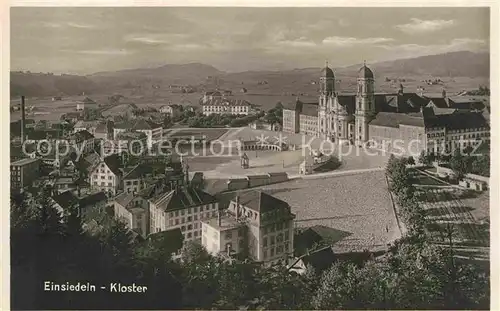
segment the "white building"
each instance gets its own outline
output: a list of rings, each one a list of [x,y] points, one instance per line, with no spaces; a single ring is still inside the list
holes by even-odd
[[[113,202],[114,208],[114,216],[122,221],[131,229],[136,231],[145,237],[149,232],[149,206],[148,195],[144,192],[149,192],[147,188],[143,191],[137,192],[124,192],[115,197]]]
[[[98,104],[90,98],[86,97],[86,98],[79,102],[77,102],[76,110],[78,111],[82,111],[86,109],[96,109],[98,108]]]
[[[162,106],[159,110],[160,112],[170,116],[171,117],[176,117],[182,113],[181,111],[181,107],[178,105],[173,104],[170,104]]]
[[[180,228],[184,236],[184,242],[201,240],[201,220],[212,218],[217,215],[218,207],[218,202],[213,196],[198,189],[183,186],[179,186],[175,190],[169,191],[158,197],[150,201],[150,217],[151,233],[164,231],[176,228]]]
[[[246,115],[250,114],[251,110],[251,105],[248,101],[244,100],[224,99],[213,99],[202,103],[202,111],[203,115],[207,116],[213,114],[221,114],[242,115]]]
[[[116,194],[121,187],[121,182],[123,174],[121,167],[121,158],[118,154],[114,154],[107,157],[102,160],[90,170],[90,184],[91,188],[98,190],[103,191],[112,195],[116,195]]]
[[[229,248],[230,253],[243,255],[255,261],[270,263],[282,262],[286,264],[293,255],[293,240],[295,215],[291,212],[290,206],[285,202],[261,191],[251,190],[237,195],[230,201],[227,210],[221,212],[220,219],[216,217],[202,221],[202,245],[213,254],[220,252],[227,253]]]

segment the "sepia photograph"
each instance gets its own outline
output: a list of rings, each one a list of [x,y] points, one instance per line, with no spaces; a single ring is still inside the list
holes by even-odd
[[[326,310],[365,309],[490,310],[490,176],[491,100],[490,65],[499,62],[490,49],[490,26],[493,8],[486,7],[32,7],[10,7],[10,131],[10,309],[15,310]]]

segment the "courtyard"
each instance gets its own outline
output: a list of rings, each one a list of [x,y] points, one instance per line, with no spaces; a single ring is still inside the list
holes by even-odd
[[[296,227],[308,227],[316,225],[326,226],[339,232],[338,240],[331,246],[335,252],[348,252],[353,251],[360,252],[365,250],[376,251],[385,249],[388,243],[399,237],[399,231],[385,179],[384,172],[369,172],[357,175],[332,177],[317,179],[297,179],[282,183],[257,188],[287,202],[291,206],[292,212],[296,214]]]

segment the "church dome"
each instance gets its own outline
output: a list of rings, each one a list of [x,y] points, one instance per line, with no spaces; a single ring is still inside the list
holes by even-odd
[[[328,64],[326,67],[322,69],[321,73],[321,77],[334,78],[334,73],[332,69],[328,67]]]
[[[358,74],[358,78],[365,79],[369,79],[367,78],[373,79],[374,77],[373,72],[364,64],[362,68],[359,69]]]

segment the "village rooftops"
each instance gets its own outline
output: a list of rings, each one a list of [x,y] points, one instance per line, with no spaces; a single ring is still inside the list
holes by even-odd
[[[146,120],[141,118],[134,121],[128,121],[117,123],[115,124],[115,128],[118,129],[126,129],[139,131],[140,130],[151,130],[161,128],[162,126],[161,124],[157,124],[149,120]]]
[[[73,133],[70,137],[71,140],[75,140],[76,142],[80,142],[89,140],[94,138],[94,135],[93,135],[89,132],[87,130],[84,130],[80,131]]]

